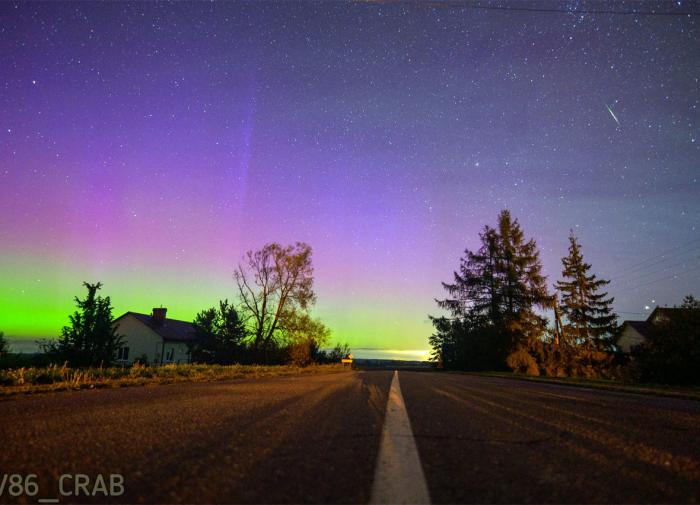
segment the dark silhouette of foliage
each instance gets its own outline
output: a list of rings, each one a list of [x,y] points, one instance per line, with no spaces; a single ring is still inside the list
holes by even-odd
[[[0,332],[0,359],[6,358],[9,353],[9,344],[8,340],[4,337],[4,332]]]
[[[85,366],[107,366],[112,363],[122,342],[122,337],[118,334],[112,324],[112,310],[110,298],[97,295],[98,290],[102,288],[102,283],[91,284],[84,281],[83,286],[89,291],[84,299],[74,297],[78,309],[69,317],[71,325],[63,327],[61,335],[57,342],[51,342],[47,344],[46,350],[52,359],[67,361],[72,367]]]
[[[315,361],[320,364],[330,364],[339,363],[343,359],[351,356],[351,350],[347,343],[343,344],[338,343],[333,349],[325,350],[319,350],[316,356]]]
[[[193,322],[197,336],[197,340],[189,346],[192,361],[202,363],[229,364],[246,361],[246,341],[248,334],[243,322],[234,306],[229,304],[227,299],[219,302],[219,306],[207,309],[197,314]]]
[[[297,312],[288,316],[285,321],[285,325],[283,329],[285,338],[288,343],[288,350],[291,363],[300,366],[306,366],[321,359],[320,350],[322,346],[326,344],[330,337],[330,329],[322,323],[320,319],[314,319],[306,313],[301,313]]]
[[[613,339],[617,331],[616,315],[613,311],[612,306],[614,299],[601,289],[610,284],[608,280],[598,279],[596,275],[589,273],[591,265],[585,262],[583,258],[581,248],[576,237],[572,233],[569,238],[570,243],[568,256],[562,258],[563,268],[562,275],[564,279],[556,283],[556,288],[560,295],[561,305],[561,311],[569,323],[562,333],[569,345],[583,345],[589,348],[601,351],[612,351]]]
[[[436,332],[428,339],[433,350],[430,358],[437,362],[440,367],[447,369],[462,369],[479,371],[504,369],[505,365],[504,359],[507,335],[484,318],[471,315],[467,315],[463,318],[431,317]]]
[[[507,209],[499,213],[497,229],[486,226],[480,235],[481,247],[476,251],[466,250],[461,262],[459,271],[454,273],[454,282],[442,284],[449,297],[436,302],[450,313],[450,318],[432,318],[436,331],[431,340],[433,347],[433,357],[447,367],[485,369],[497,369],[505,366],[509,354],[517,351],[535,349],[542,338],[546,328],[546,320],[535,312],[538,308],[551,307],[553,299],[548,292],[535,240],[525,240],[523,231],[517,219],[513,219]]]
[[[338,362],[343,359],[349,357],[351,354],[351,349],[347,343],[343,344],[338,343],[333,349],[329,351],[328,356],[328,360],[331,362]]]
[[[685,299],[679,310],[674,310],[673,317],[653,323],[648,339],[633,350],[633,365],[640,381],[667,384],[700,385],[700,302],[690,294]]]

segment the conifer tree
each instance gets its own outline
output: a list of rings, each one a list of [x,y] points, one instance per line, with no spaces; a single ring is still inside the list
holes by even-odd
[[[90,366],[109,365],[114,359],[122,341],[122,337],[117,333],[116,329],[112,324],[112,310],[110,297],[97,296],[97,291],[102,288],[102,283],[91,284],[84,281],[83,285],[89,291],[84,299],[74,298],[78,309],[69,317],[71,325],[63,327],[61,336],[57,343],[48,344],[47,351],[56,358],[68,361],[71,366]]]
[[[504,321],[511,337],[511,351],[523,347],[529,347],[539,342],[546,329],[546,319],[536,313],[535,310],[549,308],[552,304],[553,300],[548,291],[535,239],[525,240],[523,231],[517,219],[512,218],[510,212],[506,209],[499,214],[498,234],[499,242],[496,270],[498,276],[503,306]]]
[[[438,360],[449,361],[448,357],[461,356],[453,359],[467,363],[475,363],[475,359],[467,354],[478,352],[486,357],[491,367],[504,366],[506,356],[518,349],[530,349],[539,342],[546,328],[546,320],[536,313],[536,309],[549,307],[553,302],[548,292],[535,240],[525,240],[523,231],[517,220],[512,218],[508,210],[503,210],[499,215],[497,228],[486,226],[480,235],[481,247],[476,251],[466,250],[452,283],[442,283],[448,294],[448,298],[436,301],[440,307],[449,311],[452,320],[460,323],[451,324],[443,318],[432,318],[437,331],[432,342]],[[462,349],[451,349],[460,345]],[[483,361],[479,366],[487,366]]]
[[[496,271],[497,259],[499,254],[498,234],[493,228],[486,226],[480,235],[481,247],[476,251],[465,250],[465,255],[460,261],[460,268],[458,272],[454,272],[454,283],[442,283],[443,288],[447,291],[449,298],[436,301],[441,308],[448,310],[453,317],[462,318],[467,315],[487,317],[491,322],[500,321],[502,317],[502,312],[500,286]]]
[[[616,323],[617,315],[613,312],[612,305],[614,299],[602,290],[610,281],[597,278],[595,274],[589,273],[592,266],[584,261],[580,244],[572,232],[569,238],[570,243],[568,256],[562,258],[563,269],[562,274],[564,279],[556,283],[556,289],[560,293],[561,311],[566,318],[575,343],[587,345],[597,350],[610,350],[612,343],[612,339],[617,327]]]

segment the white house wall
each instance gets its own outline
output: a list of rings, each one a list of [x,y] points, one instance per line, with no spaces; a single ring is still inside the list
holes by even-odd
[[[173,341],[168,341],[166,340],[164,344],[164,359],[164,363],[174,363],[178,364],[189,363],[189,355],[188,348],[187,344],[183,342]],[[173,361],[169,361],[165,360],[168,355],[169,349],[173,349]]]
[[[626,353],[630,353],[631,348],[644,342],[645,339],[636,329],[629,325],[626,325],[622,333],[617,342],[617,345],[622,352]]]
[[[129,314],[119,319],[116,323],[118,334],[122,335],[122,346],[129,347],[128,363],[131,364],[137,359],[145,355],[149,364],[160,363],[160,353],[162,349],[162,338],[156,333],[132,315]]]

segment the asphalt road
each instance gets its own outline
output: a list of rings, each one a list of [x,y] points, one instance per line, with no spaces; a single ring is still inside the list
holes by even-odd
[[[39,494],[10,497],[6,487],[0,495],[0,502],[38,503],[39,498],[60,498],[60,502],[171,503],[283,503],[328,502],[367,503],[372,491],[392,372],[379,371],[212,383],[196,383],[25,396],[0,401],[0,474],[37,474]],[[522,381],[425,372],[399,372],[400,388],[432,503],[674,502],[688,503],[700,501],[700,402],[614,393]],[[111,497],[60,496],[58,482],[64,474],[64,490],[73,492],[77,473],[86,474],[91,481],[87,489],[93,491],[98,475],[123,474],[124,495]]]

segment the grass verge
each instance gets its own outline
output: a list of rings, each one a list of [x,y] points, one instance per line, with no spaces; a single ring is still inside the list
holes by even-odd
[[[632,384],[600,379],[589,379],[574,377],[560,377],[530,376],[522,374],[503,372],[455,372],[462,374],[489,377],[497,377],[523,381],[540,382],[564,385],[584,388],[647,395],[652,395],[685,399],[700,400],[700,388],[696,387],[679,387],[649,384]]]
[[[113,388],[151,384],[166,384],[178,382],[206,382],[235,379],[307,375],[311,374],[340,372],[349,369],[339,364],[301,367],[290,365],[232,365],[228,366],[216,365],[186,364],[188,365],[168,365],[157,367],[135,365],[131,367],[77,368],[55,365],[38,368],[34,367],[0,370],[0,396],[70,390],[105,388]]]

